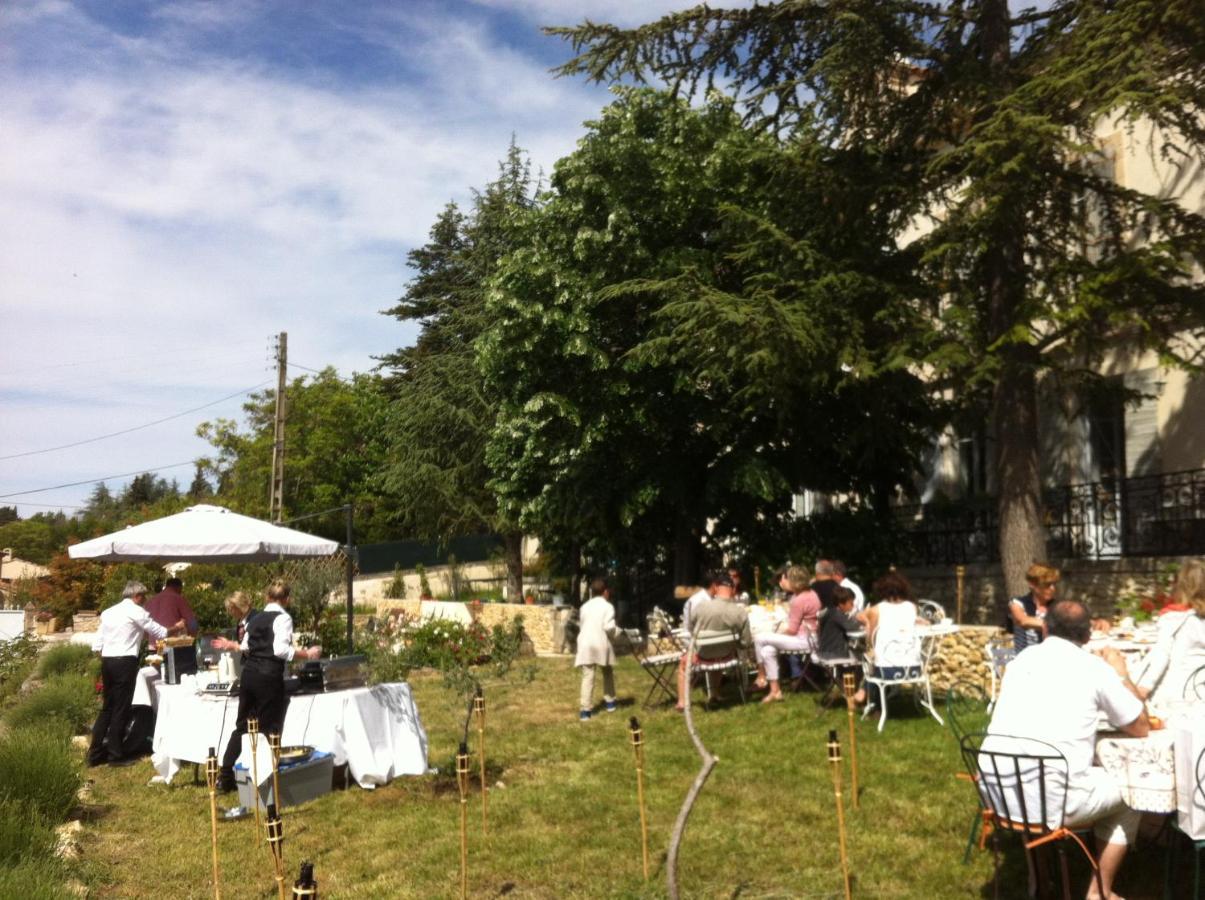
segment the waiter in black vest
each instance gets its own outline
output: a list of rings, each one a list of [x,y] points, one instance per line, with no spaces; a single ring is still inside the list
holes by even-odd
[[[265,734],[281,734],[287,703],[284,687],[286,665],[295,655],[310,659],[319,659],[321,648],[316,646],[303,650],[295,650],[293,646],[293,621],[287,610],[290,599],[290,589],[284,581],[276,581],[267,590],[267,602],[263,610],[253,615],[248,622],[242,640],[243,661],[239,691],[239,704],[235,730],[230,737],[222,762],[220,790],[235,791],[234,766],[241,752],[241,738],[246,732],[247,718],[258,718],[260,731]]]

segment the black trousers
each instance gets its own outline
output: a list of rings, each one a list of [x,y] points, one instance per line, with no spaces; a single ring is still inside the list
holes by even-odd
[[[251,659],[244,664],[240,679],[239,703],[235,730],[231,736],[222,759],[222,775],[224,779],[233,779],[233,769],[241,751],[241,739],[247,730],[247,718],[258,718],[260,732],[266,734],[281,734],[287,707],[287,697],[284,689],[283,670],[278,668],[267,669],[256,666]]]
[[[95,765],[106,761],[117,761],[125,756],[124,744],[135,686],[139,669],[137,656],[103,657],[101,670],[103,689],[103,704],[102,709],[93,726],[91,744],[88,756],[89,763]]]

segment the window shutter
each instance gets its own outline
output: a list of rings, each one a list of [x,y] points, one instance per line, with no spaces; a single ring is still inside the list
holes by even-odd
[[[1157,414],[1158,392],[1162,386],[1157,383],[1158,370],[1153,368],[1126,374],[1124,380],[1127,389],[1139,392],[1143,395],[1135,404],[1127,404],[1125,419],[1125,447],[1127,476],[1131,477],[1160,473],[1162,467]]]

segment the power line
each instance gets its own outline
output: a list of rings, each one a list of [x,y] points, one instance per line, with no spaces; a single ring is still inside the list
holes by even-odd
[[[219,404],[226,401],[248,393],[269,383],[265,381],[250,388],[241,390],[219,399],[188,410],[140,425],[114,432],[57,446],[0,456],[0,460],[7,460],[41,454],[75,447],[127,434],[167,422]]]
[[[103,482],[113,479],[135,476],[147,473],[152,473],[187,466],[192,466],[196,465],[196,460],[183,462],[150,468],[145,468],[131,472],[122,473],[92,478],[81,481],[48,487],[5,494],[0,494],[0,499],[5,499],[73,487]]]
[[[102,370],[108,367],[104,364],[123,364],[123,368],[116,371],[135,371],[139,368],[124,367],[126,356],[108,356],[62,363],[54,363],[33,367],[24,366],[13,369],[0,369],[0,374],[26,373],[32,371],[47,371],[100,364]],[[194,348],[183,355],[173,357],[173,362],[210,359],[214,355]],[[223,351],[235,347],[243,347],[262,342],[262,338],[228,343],[222,345]],[[240,351],[228,355],[245,355],[246,351]]]
[[[11,506],[39,506],[46,510],[87,510],[88,506],[82,506],[75,504],[32,504],[27,500],[13,500]]]

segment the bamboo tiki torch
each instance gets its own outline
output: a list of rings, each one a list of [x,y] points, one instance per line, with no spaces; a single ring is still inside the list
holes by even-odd
[[[252,781],[256,828],[256,840],[258,841],[261,830],[260,803],[257,757],[259,730],[259,723],[258,718],[250,717],[246,720],[247,733],[251,742],[252,766]]]
[[[478,726],[480,768],[481,795],[482,799],[482,833],[486,835],[488,828],[487,822],[488,810],[485,739],[485,705],[481,687],[477,686],[473,702],[473,710],[476,715]]]
[[[845,900],[851,900],[851,890],[846,843],[846,837],[842,794],[841,761],[840,745],[836,730],[830,730],[828,741],[828,757],[833,780],[836,806],[841,866],[843,878]]]
[[[637,781],[637,789],[641,830],[643,874],[644,879],[647,883],[649,876],[649,854],[647,821],[645,804],[643,779],[644,757],[644,746],[643,733],[637,718],[632,716],[629,723],[632,745],[634,750]]]
[[[467,900],[467,812],[469,769],[469,761],[467,743],[461,742],[456,759],[456,772],[460,798],[460,854],[461,896],[462,900]]]
[[[272,853],[279,900],[286,900],[284,878],[283,843],[283,824],[278,812],[278,808],[275,802],[268,805],[266,820],[267,841]]]
[[[852,804],[855,809],[859,809],[858,768],[855,723],[855,705],[854,696],[856,692],[856,678],[854,673],[846,671],[843,675],[843,687],[847,708],[849,735],[851,774],[851,784]]]
[[[281,734],[268,734],[268,741],[272,756],[272,776],[273,784],[272,801],[278,811],[283,809],[279,786],[279,766],[281,747]]]
[[[206,760],[206,778],[210,800],[211,826],[212,871],[214,894],[215,900],[221,900],[219,874],[217,824],[217,808],[216,789],[219,771],[219,765],[215,749],[211,747]]]
[[[313,876],[313,864],[305,860],[300,867],[299,876],[292,889],[293,900],[318,900],[319,896],[317,883]]]
[[[966,569],[965,565],[958,565],[956,568],[956,623],[961,624],[963,619],[964,593]]]

